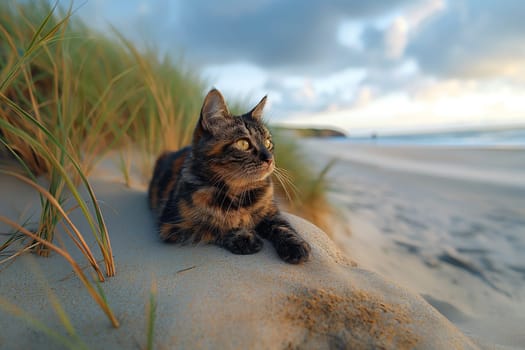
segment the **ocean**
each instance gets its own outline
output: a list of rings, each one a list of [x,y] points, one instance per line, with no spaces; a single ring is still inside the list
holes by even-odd
[[[340,139],[348,142],[362,144],[397,145],[417,145],[450,146],[481,147],[489,146],[514,147],[525,147],[525,128],[514,128],[513,129],[471,130],[425,133],[419,133],[388,135],[374,134],[367,136],[349,136]]]

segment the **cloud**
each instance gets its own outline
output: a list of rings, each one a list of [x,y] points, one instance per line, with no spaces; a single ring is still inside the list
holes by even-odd
[[[361,107],[365,106],[369,104],[373,98],[374,93],[372,88],[368,86],[364,85],[358,89],[354,102],[354,106],[357,107]]]
[[[519,0],[508,0],[503,2],[493,1],[463,0],[459,1],[449,1],[447,8],[422,26],[418,32],[413,36],[407,48],[407,54],[417,60],[420,67],[423,71],[436,76],[466,78],[487,78],[502,77],[525,80],[525,69],[523,63],[525,56],[525,45],[523,45],[523,36],[525,32],[525,22],[523,18],[523,2]]]
[[[501,2],[482,0],[329,0],[325,1],[303,0],[225,0],[220,3],[202,0],[188,1],[157,0],[153,2],[138,0],[106,2],[95,0],[86,4],[85,18],[92,23],[100,23],[100,17],[115,25],[136,42],[149,38],[162,49],[169,50],[202,69],[209,82],[232,96],[255,96],[254,100],[267,93],[269,97],[268,111],[271,118],[279,120],[307,114],[326,120],[322,115],[340,112],[339,122],[344,124],[350,115],[363,120],[386,112],[392,116],[392,122],[405,116],[406,125],[427,116],[440,119],[433,111],[447,112],[454,118],[456,109],[469,119],[481,114],[524,116],[520,100],[513,91],[525,91],[525,47],[522,43],[525,27],[521,14],[525,8],[521,0],[508,0]],[[510,108],[503,95],[496,94],[497,89],[506,92],[514,107]],[[378,119],[378,125],[386,121]]]
[[[187,47],[188,54],[200,62],[208,62],[219,63],[234,60],[245,60],[266,68],[313,66],[319,67],[346,59],[348,65],[357,54],[339,42],[337,36],[338,27],[344,19],[360,19],[380,15],[399,7],[400,4],[414,2],[409,0],[382,0],[370,1],[350,0],[346,1],[340,0],[325,1],[295,0],[286,1],[270,0],[244,1],[240,0],[221,1],[221,6],[209,1],[186,1],[180,3],[178,16],[173,33],[174,40],[183,47]]]
[[[371,22],[363,33],[362,39],[365,43],[366,49],[365,55],[369,57],[372,55],[379,64],[384,64],[387,62],[395,62],[404,59],[405,50],[414,32],[422,25],[445,7],[444,0],[427,0],[427,1],[416,3],[389,19],[384,19],[378,23]]]
[[[433,91],[431,95],[415,100],[403,92],[392,93],[379,97],[368,103],[358,104],[348,108],[342,108],[332,111],[327,110],[320,113],[310,113],[288,120],[285,124],[298,125],[317,125],[321,126],[332,125],[345,129],[352,134],[360,133],[367,134],[378,131],[383,132],[391,132],[413,130],[434,130],[436,126],[445,127],[457,127],[479,125],[524,125],[523,114],[525,110],[522,97],[525,92],[525,88],[514,89],[498,86],[466,86],[472,83],[461,81],[444,81],[432,86]],[[494,115],[500,116],[494,119]],[[468,87],[470,91],[465,92]]]
[[[305,110],[310,111],[321,112],[328,109],[335,110],[352,105],[356,99],[356,94],[360,83],[366,74],[365,69],[348,68],[323,76],[288,75],[272,74],[263,88],[268,94],[269,99],[272,103],[271,111],[273,120],[282,120],[291,116],[303,113]]]
[[[386,56],[391,59],[396,59],[401,58],[403,54],[407,43],[408,23],[404,18],[400,16],[393,22],[386,34],[385,40],[386,50]]]

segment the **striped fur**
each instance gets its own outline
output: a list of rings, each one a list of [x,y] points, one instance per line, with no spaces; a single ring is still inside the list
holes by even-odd
[[[288,263],[301,263],[308,259],[311,247],[297,233],[280,213],[275,202],[271,174],[274,168],[273,147],[270,134],[261,119],[266,97],[248,113],[237,117],[231,115],[219,90],[212,89],[205,98],[200,117],[194,132],[192,144],[175,152],[165,152],[157,160],[148,192],[149,205],[156,218],[161,239],[168,242],[183,243],[212,243],[223,247],[236,254],[252,254],[258,252],[263,246],[262,238],[268,239],[275,247],[280,257]]]

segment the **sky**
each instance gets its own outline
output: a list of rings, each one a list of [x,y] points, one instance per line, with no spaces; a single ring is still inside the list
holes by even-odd
[[[274,124],[336,127],[350,133],[391,132],[505,125],[525,125],[525,19],[525,2],[521,0],[280,0],[234,0],[210,1],[158,0],[152,1],[130,0],[88,0],[75,3],[77,14],[97,29],[106,30],[110,23],[139,45],[152,43],[162,50],[167,51],[199,70],[210,88],[217,87],[228,98],[243,98],[254,104],[265,95],[269,95],[264,117]]]

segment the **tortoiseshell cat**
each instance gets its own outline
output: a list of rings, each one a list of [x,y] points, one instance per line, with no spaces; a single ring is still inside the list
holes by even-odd
[[[252,254],[261,250],[264,238],[272,242],[279,256],[288,263],[296,264],[309,260],[310,246],[294,229],[281,214],[275,203],[271,174],[275,166],[271,136],[261,119],[266,97],[261,100],[251,111],[241,116],[231,116],[223,97],[215,88],[209,92],[204,101],[199,120],[194,131],[192,144],[175,152],[166,152],[158,158],[148,192],[150,207],[156,216],[161,238],[165,241],[180,243],[192,243],[205,242],[217,244],[236,254]]]

